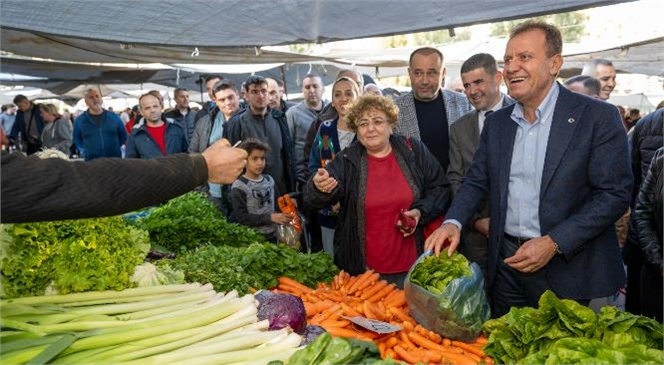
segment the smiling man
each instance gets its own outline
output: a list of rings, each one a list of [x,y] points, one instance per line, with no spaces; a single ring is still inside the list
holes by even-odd
[[[410,57],[408,71],[411,83],[412,91],[396,99],[395,103],[399,109],[399,116],[396,130],[397,134],[421,139],[437,159],[446,172],[449,164],[449,127],[463,115],[471,111],[470,104],[464,95],[450,90],[441,89],[446,70],[443,65],[443,55],[438,49],[431,47],[425,47],[415,50]]]
[[[614,66],[611,61],[604,59],[594,59],[583,66],[582,75],[585,75],[594,77],[600,81],[601,86],[599,94],[599,98],[604,101],[608,100],[616,85],[616,71]]]
[[[428,238],[425,248],[440,254],[443,243],[450,239],[449,255],[459,246],[461,227],[470,220],[484,200],[488,198],[490,221],[488,252],[489,285],[493,294],[492,317],[504,316],[512,307],[536,306],[541,295],[551,289],[559,298],[572,299],[587,306],[590,299],[611,295],[624,283],[625,277],[614,224],[629,206],[633,180],[629,161],[627,138],[616,108],[612,105],[567,90],[555,81],[563,63],[561,34],[557,28],[545,22],[531,22],[520,23],[511,32],[504,56],[504,78],[510,95],[517,103],[494,112],[487,118],[473,162],[448,211],[444,224]]]
[[[480,137],[487,115],[506,106],[514,104],[514,100],[500,92],[500,85],[502,81],[502,73],[498,70],[496,60],[490,54],[480,53],[472,56],[461,65],[461,79],[465,93],[475,110],[463,116],[450,127],[450,164],[446,175],[452,186],[452,192],[455,194],[472,163],[473,157],[479,143]],[[463,243],[460,247],[460,252],[466,256],[470,261],[478,263],[486,276],[487,270],[487,239],[489,231],[489,223],[488,208],[485,203],[463,231],[461,239]]]

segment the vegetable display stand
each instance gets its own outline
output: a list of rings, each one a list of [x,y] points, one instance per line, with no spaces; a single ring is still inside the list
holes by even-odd
[[[351,276],[343,271],[336,275],[330,284],[319,283],[315,290],[287,277],[278,278],[279,284],[273,291],[297,295],[303,300],[309,324],[321,326],[334,337],[371,341],[376,344],[382,358],[402,361],[413,364],[420,363],[455,364],[493,364],[492,359],[484,354],[483,348],[487,339],[481,336],[471,343],[456,341],[446,338],[426,329],[417,323],[409,313],[405,292],[381,279],[378,273],[369,270],[359,276]],[[353,317],[362,317],[401,327],[398,331],[383,334],[366,329],[352,322]]]

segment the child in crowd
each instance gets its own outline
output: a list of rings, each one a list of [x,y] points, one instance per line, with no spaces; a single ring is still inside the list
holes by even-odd
[[[276,207],[275,200],[278,195],[275,189],[274,179],[269,175],[262,173],[266,165],[266,155],[269,151],[269,147],[263,142],[257,139],[251,138],[242,142],[238,147],[247,151],[248,156],[244,174],[233,183],[231,188],[230,197],[234,217],[237,222],[255,229],[265,236],[268,241],[277,243],[277,224],[286,225],[291,223],[292,218],[285,214],[275,212]]]

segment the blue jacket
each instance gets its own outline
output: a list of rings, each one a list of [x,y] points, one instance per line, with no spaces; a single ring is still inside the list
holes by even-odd
[[[589,299],[613,295],[625,280],[614,223],[629,207],[633,179],[630,167],[627,138],[617,110],[613,105],[572,92],[559,85],[559,94],[554,111],[543,170],[539,204],[539,216],[542,236],[550,235],[564,254],[556,255],[543,269],[556,296],[569,299]],[[474,214],[482,201],[488,197],[491,218],[488,253],[489,283],[493,285],[499,263],[499,250],[504,232],[507,209],[507,199],[513,148],[518,125],[510,119],[514,105],[496,111],[488,116],[481,135],[480,143],[471,165],[446,216],[463,224]]]
[[[163,156],[162,151],[148,132],[146,124],[142,124],[139,128],[133,130],[127,141],[126,154],[126,158],[139,158],[148,159]],[[184,130],[178,124],[167,122],[165,136],[166,155],[182,153],[187,153],[188,146]]]
[[[127,134],[122,120],[115,113],[104,110],[102,114],[102,119],[99,127],[92,119],[88,110],[77,117],[74,123],[73,141],[76,146],[83,155],[86,161],[102,157],[121,157],[121,146],[127,141]]]

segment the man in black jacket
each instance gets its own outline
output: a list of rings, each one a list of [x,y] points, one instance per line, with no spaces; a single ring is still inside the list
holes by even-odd
[[[15,122],[12,127],[9,137],[10,143],[16,145],[20,145],[21,150],[29,155],[33,154],[39,151],[42,147],[41,134],[44,127],[44,123],[38,107],[25,96],[18,94],[13,100],[19,109],[16,115]]]

